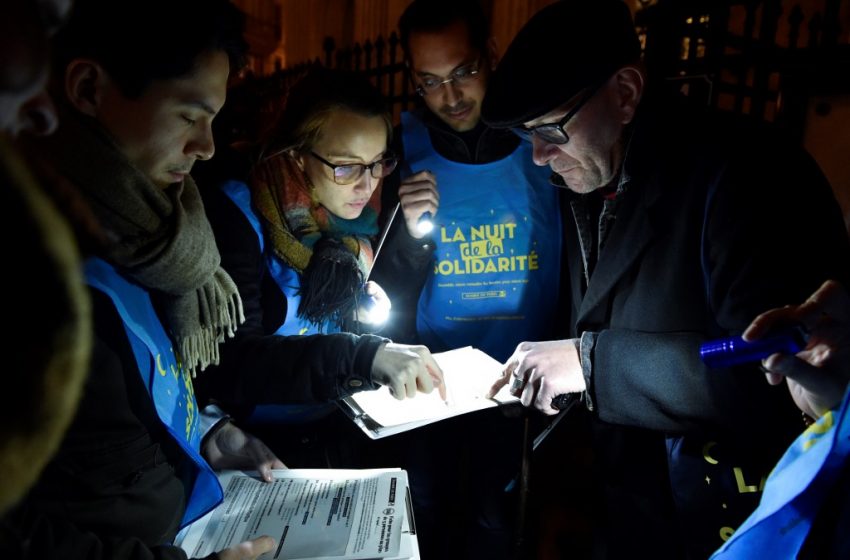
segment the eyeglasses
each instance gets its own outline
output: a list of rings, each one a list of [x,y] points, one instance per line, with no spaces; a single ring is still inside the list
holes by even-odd
[[[392,173],[398,163],[398,159],[394,156],[387,156],[370,164],[345,164],[337,165],[326,160],[314,152],[309,153],[319,161],[333,170],[333,179],[336,184],[345,185],[353,183],[360,179],[368,168],[373,178],[380,179],[385,177]]]
[[[453,70],[448,78],[444,79],[434,76],[429,76],[424,78],[420,78],[420,82],[416,87],[417,94],[424,97],[435,92],[445,84],[454,83],[461,86],[474,80],[480,71],[481,59],[471,63],[457,68]]]
[[[527,141],[531,142],[533,137],[537,136],[541,141],[552,144],[566,144],[569,140],[569,135],[565,132],[564,127],[595,94],[601,87],[604,82],[589,90],[561,120],[555,123],[547,123],[528,128],[521,126],[510,129],[521,138]]]

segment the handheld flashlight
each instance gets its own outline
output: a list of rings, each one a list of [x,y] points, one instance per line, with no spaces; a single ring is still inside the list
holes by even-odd
[[[388,299],[378,299],[373,295],[365,293],[364,287],[364,296],[361,308],[364,312],[357,317],[363,323],[378,326],[384,324],[389,319],[391,304]]]
[[[431,232],[434,228],[434,224],[432,220],[432,215],[430,211],[426,211],[418,218],[417,225],[417,229],[419,233],[425,235]]]
[[[748,343],[740,336],[721,339],[707,342],[700,346],[700,357],[709,368],[722,368],[761,360],[775,353],[795,354],[805,349],[807,337],[805,331],[800,327],[795,327]]]

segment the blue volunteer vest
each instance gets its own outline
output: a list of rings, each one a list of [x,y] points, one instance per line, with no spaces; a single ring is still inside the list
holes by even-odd
[[[190,375],[182,367],[174,352],[172,343],[155,312],[147,291],[119,274],[110,264],[96,258],[87,260],[84,268],[87,284],[109,296],[115,306],[121,318],[137,362],[140,375],[153,401],[157,414],[168,432],[192,462],[194,474],[194,480],[181,523],[181,527],[199,518],[220,503],[223,497],[222,489],[215,474],[200,454],[201,433],[199,429],[198,408]]]
[[[850,409],[850,390],[848,390],[839,409],[828,412],[796,439],[780,460],[767,480],[759,506],[731,537],[711,558],[721,560],[764,558],[775,559],[796,558],[808,535],[819,509],[833,488],[841,473],[850,467],[850,419],[847,414]]]
[[[559,288],[561,241],[561,225],[557,189],[548,183],[549,169],[533,164],[530,144],[522,142],[512,154],[501,160],[484,164],[466,164],[453,162],[437,154],[432,145],[425,125],[411,113],[402,113],[402,128],[406,164],[415,172],[429,168],[437,178],[440,194],[440,205],[433,236],[436,245],[434,269],[430,271],[418,303],[417,330],[420,340],[435,352],[471,345],[504,362],[520,341],[550,339]]]
[[[282,335],[303,335],[316,334],[320,332],[339,332],[334,326],[321,329],[296,315],[300,302],[300,279],[298,273],[279,259],[270,251],[266,252],[264,237],[261,224],[251,205],[251,197],[249,188],[244,182],[232,180],[226,182],[221,186],[222,190],[244,214],[257,235],[260,251],[264,256],[267,269],[273,279],[285,296],[287,301],[287,311],[283,323],[276,329],[275,334]]]
[[[339,332],[339,328],[330,325],[320,328],[297,316],[297,310],[300,303],[300,279],[298,273],[279,259],[271,251],[265,252],[265,242],[261,224],[251,204],[251,195],[248,187],[243,181],[231,180],[222,184],[221,189],[240,210],[249,222],[256,233],[261,254],[263,254],[267,270],[287,300],[287,309],[284,321],[276,330],[274,334],[283,336],[298,335],[310,335],[325,332]],[[336,408],[332,403],[311,405],[257,405],[249,418],[249,423],[266,424],[298,424],[314,421],[326,416]]]

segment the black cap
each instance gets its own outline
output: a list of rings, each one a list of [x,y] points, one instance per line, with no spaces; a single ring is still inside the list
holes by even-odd
[[[512,127],[535,119],[557,108],[586,87],[599,84],[621,67],[639,61],[640,45],[629,9],[621,0],[561,0],[542,9],[528,21],[513,40],[490,79],[482,107],[482,118],[487,125],[496,128]]]

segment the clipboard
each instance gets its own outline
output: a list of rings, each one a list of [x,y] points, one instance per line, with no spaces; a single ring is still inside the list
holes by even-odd
[[[470,346],[432,355],[443,371],[448,399],[444,403],[436,390],[429,394],[417,393],[416,397],[399,400],[392,396],[386,386],[374,391],[366,391],[338,400],[337,404],[348,417],[371,439],[378,439],[407,431],[436,422],[464,414],[519,402],[519,398],[511,395],[507,385],[495,396],[489,399],[485,396],[490,387],[501,375],[503,365],[482,351]]]

